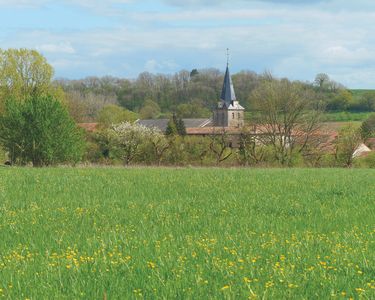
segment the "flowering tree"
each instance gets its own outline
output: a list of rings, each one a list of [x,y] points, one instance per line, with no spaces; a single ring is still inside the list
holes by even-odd
[[[117,125],[114,125],[111,129],[113,132],[114,143],[120,152],[124,162],[128,166],[134,158],[140,153],[141,145],[147,142],[152,132],[152,130],[144,126],[136,124],[132,124],[128,122],[124,122]]]

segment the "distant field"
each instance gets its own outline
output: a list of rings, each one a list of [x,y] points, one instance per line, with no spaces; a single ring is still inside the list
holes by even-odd
[[[357,99],[364,95],[365,93],[370,92],[374,92],[375,90],[371,89],[353,89],[349,90],[351,91],[355,99],[356,97]]]
[[[366,120],[372,113],[368,112],[328,112],[323,114],[322,119],[323,122],[355,122],[360,123]],[[254,116],[252,112],[248,112],[244,114],[247,121],[251,121],[254,120]]]
[[[364,121],[373,113],[365,112],[360,112],[356,113],[352,112],[332,112],[330,113],[324,113],[323,117],[323,121],[326,122],[357,122],[359,123]]]
[[[375,299],[375,170],[294,170],[196,169],[35,169],[0,168],[0,296],[9,299],[215,299],[330,299],[334,297],[338,299]]]

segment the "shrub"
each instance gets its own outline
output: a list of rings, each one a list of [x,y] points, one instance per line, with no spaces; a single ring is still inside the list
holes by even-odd
[[[368,155],[364,157],[359,158],[354,160],[354,164],[353,162],[354,167],[365,168],[375,168],[375,152],[373,152]]]

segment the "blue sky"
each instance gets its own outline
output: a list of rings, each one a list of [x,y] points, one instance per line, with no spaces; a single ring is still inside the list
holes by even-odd
[[[348,1],[344,0],[265,0],[261,1],[247,0],[82,0],[0,0],[0,47],[4,49],[24,47],[36,49],[46,56],[55,69],[55,77],[79,78],[92,75],[97,76],[108,75],[133,78],[143,71],[158,73],[173,73],[182,69],[205,68],[225,68],[227,46],[231,49],[231,71],[250,70],[258,72],[271,71],[275,76],[310,81],[320,72],[328,73],[332,78],[351,88],[375,88],[375,0]]]

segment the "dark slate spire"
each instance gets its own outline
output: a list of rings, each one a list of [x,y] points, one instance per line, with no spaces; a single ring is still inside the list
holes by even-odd
[[[223,87],[221,95],[221,100],[225,102],[225,103],[228,107],[230,105],[232,101],[236,101],[236,98],[234,88],[230,74],[229,67],[229,52],[228,54],[228,58],[226,71],[224,79]],[[230,50],[228,49],[227,49],[228,51]]]

